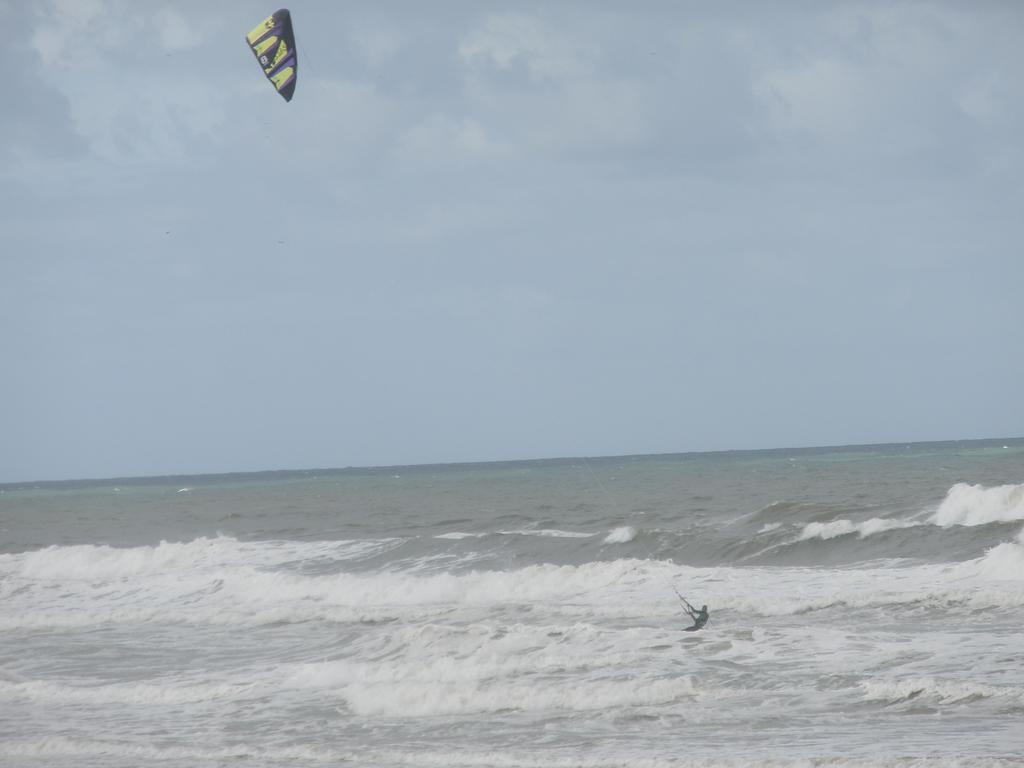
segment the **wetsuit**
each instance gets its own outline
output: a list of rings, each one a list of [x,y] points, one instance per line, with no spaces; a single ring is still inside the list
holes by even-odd
[[[709,613],[705,607],[698,611],[694,609],[686,611],[695,622],[693,626],[687,628],[683,631],[696,631],[702,629],[709,619]]]

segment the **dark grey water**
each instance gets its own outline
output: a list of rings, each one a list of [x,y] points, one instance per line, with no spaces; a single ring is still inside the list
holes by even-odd
[[[1015,764],[1024,750],[1024,538],[1024,439],[932,444],[121,480],[0,486],[0,755],[4,765],[429,765],[496,766],[788,764],[814,759],[853,765],[897,764],[899,758],[925,759],[926,764]],[[674,589],[712,609],[707,629],[688,634]]]

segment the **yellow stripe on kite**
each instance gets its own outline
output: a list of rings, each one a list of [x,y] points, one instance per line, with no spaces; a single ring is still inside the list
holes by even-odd
[[[277,66],[289,53],[287,45],[284,41],[281,41],[276,53],[272,62],[264,68],[268,72]]]
[[[277,90],[279,91],[295,73],[295,68],[290,66],[282,69],[270,77],[271,80]]]
[[[255,45],[256,42],[271,29],[274,27],[274,15],[271,15],[248,33],[246,37],[250,45]]]
[[[259,42],[252,47],[257,57],[260,57],[279,43],[280,38],[276,36],[271,36]]]

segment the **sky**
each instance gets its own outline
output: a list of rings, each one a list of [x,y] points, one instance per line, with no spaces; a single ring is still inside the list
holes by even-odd
[[[300,69],[294,100],[286,104],[264,78],[243,37],[275,8],[250,1],[0,0],[6,35],[0,56],[7,94],[0,135],[0,482],[740,449],[1023,436],[1024,428],[1024,4],[1016,2],[491,2],[292,2]]]

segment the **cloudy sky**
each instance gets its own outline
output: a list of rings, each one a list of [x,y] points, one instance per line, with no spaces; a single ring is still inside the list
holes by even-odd
[[[1024,4],[1013,2],[475,2],[292,2],[301,65],[295,99],[286,104],[266,82],[243,36],[275,7],[242,1],[0,0],[6,41],[0,53],[7,95],[0,134],[0,481],[486,460],[1014,436],[1024,433]]]

